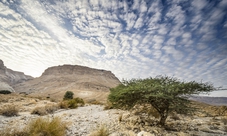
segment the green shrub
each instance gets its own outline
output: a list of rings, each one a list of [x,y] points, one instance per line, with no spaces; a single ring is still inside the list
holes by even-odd
[[[19,111],[17,107],[18,106],[12,105],[6,105],[1,109],[0,110],[0,114],[4,116],[10,117],[13,116],[17,116],[18,115],[18,111]]]
[[[77,104],[79,104],[79,106],[84,106],[85,103],[83,99],[78,97],[74,98],[74,99]]]
[[[28,126],[29,135],[32,136],[65,136],[66,134],[66,123],[62,122],[60,118],[57,117],[52,119],[48,118],[39,118],[31,122],[30,123]]]
[[[0,94],[11,94],[12,92],[8,90],[0,90]]]
[[[74,93],[70,91],[67,91],[64,96],[63,100],[73,99],[73,97]]]

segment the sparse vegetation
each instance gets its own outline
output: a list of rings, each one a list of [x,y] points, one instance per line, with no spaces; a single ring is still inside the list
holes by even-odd
[[[37,107],[33,109],[31,113],[32,114],[36,114],[41,116],[46,115],[48,114],[46,110],[45,111],[45,107]]]
[[[28,131],[30,136],[39,136],[37,135],[42,136],[64,136],[66,133],[66,126],[67,124],[60,119],[61,118],[56,117],[52,119],[48,118],[40,118],[36,119],[29,124],[28,127]]]
[[[226,124],[227,126],[227,118],[225,117],[226,118],[222,118],[221,120],[225,126]]]
[[[13,116],[17,116],[19,111],[18,107],[17,106],[8,104],[9,105],[4,105],[6,106],[2,107],[2,109],[0,109],[0,114],[4,116],[10,117]]]
[[[92,99],[86,102],[91,104],[98,105],[103,105],[103,103],[100,103],[102,102],[95,100],[97,99]]]
[[[73,97],[74,93],[70,91],[67,91],[64,96],[63,100],[66,100],[73,99]]]
[[[113,109],[113,106],[111,102],[107,101],[105,105],[104,110]]]
[[[223,127],[225,132],[227,132],[227,126],[225,126]]]
[[[29,131],[25,129],[21,130],[15,128],[11,129],[13,128],[3,128],[5,129],[1,129],[0,132],[0,136],[30,136],[28,132]]]
[[[188,99],[189,96],[205,92],[209,92],[215,90],[212,84],[206,83],[198,83],[194,81],[188,82],[180,81],[176,78],[165,76],[158,76],[154,78],[140,79],[134,79],[127,81],[123,81],[123,83],[114,88],[111,88],[111,92],[108,98],[108,100],[112,103],[115,108],[120,108],[131,109],[134,105],[139,104],[149,104],[156,109],[160,116],[159,124],[164,126],[169,113],[174,112],[181,114],[188,114],[196,110],[190,104],[192,103]]]
[[[110,135],[109,131],[105,125],[101,125],[101,126],[96,129],[98,130],[95,130],[88,135],[90,136],[109,136]]]
[[[59,107],[63,109],[69,109],[67,108],[73,109],[77,108],[79,106],[84,106],[85,103],[83,99],[81,98],[80,98],[76,97],[78,98],[63,100],[63,101],[59,103]]]
[[[55,111],[59,109],[59,106],[57,105],[51,104],[53,105],[47,105],[43,107],[37,107],[34,109],[33,110],[31,113],[32,114],[36,114],[41,116],[54,113]]]
[[[26,126],[22,129],[20,130],[16,128],[7,128],[0,130],[0,135],[3,136],[65,136],[66,132],[66,125],[68,125],[59,118],[57,117],[52,119],[48,118],[38,118],[32,121]]]

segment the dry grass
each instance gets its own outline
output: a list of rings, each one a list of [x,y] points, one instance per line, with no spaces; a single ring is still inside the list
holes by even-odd
[[[223,127],[225,132],[227,132],[227,126],[225,126]]]
[[[17,116],[19,111],[18,107],[17,106],[8,104],[9,105],[5,105],[1,110],[0,108],[0,114],[4,116],[10,117],[13,116]]]
[[[0,130],[0,136],[29,136],[29,134],[27,130],[21,130],[8,128],[4,128],[6,129]]]
[[[225,126],[226,124],[227,126],[227,118],[225,117],[226,118],[222,118],[221,120]]]
[[[109,131],[105,125],[101,125],[101,126],[96,129],[98,130],[95,130],[88,135],[90,136],[109,136],[110,135]]]
[[[63,109],[69,109],[67,108],[71,109],[74,109],[78,107],[79,106],[84,106],[85,103],[83,99],[79,98],[73,98],[75,99],[63,100],[63,101],[59,103],[59,107]]]
[[[65,136],[66,134],[66,123],[62,122],[60,118],[52,118],[54,119],[46,118],[39,118],[30,122],[27,126],[20,130],[15,128],[6,128],[2,130],[0,130],[0,136]]]
[[[41,116],[49,114],[53,114],[55,111],[59,109],[59,106],[55,104],[49,104],[51,105],[47,105],[43,107],[37,107],[34,109],[33,110],[31,113],[32,114],[36,114]]]
[[[62,122],[60,118],[57,117],[52,119],[48,118],[39,118],[31,122],[28,126],[28,128],[29,136],[65,136],[66,134],[66,123]]]
[[[113,106],[111,102],[107,101],[107,103],[105,105],[104,110],[114,109],[113,108]]]
[[[103,103],[99,101],[98,101],[95,99],[91,99],[87,101],[87,103],[97,105],[103,105]]]

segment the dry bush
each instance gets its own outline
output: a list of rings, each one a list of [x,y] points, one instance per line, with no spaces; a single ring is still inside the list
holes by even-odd
[[[53,114],[55,111],[59,109],[59,106],[55,104],[49,104],[51,105],[47,105],[43,107],[37,107],[34,109],[33,110],[31,113],[32,114],[36,114],[41,116],[49,114]]]
[[[78,98],[78,97],[73,99],[63,100],[63,101],[59,103],[59,107],[63,109],[69,109],[67,108],[73,109],[77,108],[79,106],[84,106],[85,103],[83,99],[82,98]]]
[[[104,110],[113,109],[113,106],[111,102],[107,101],[107,103],[105,105]]]
[[[77,97],[73,99],[78,105],[79,106],[84,106],[85,104],[84,100],[81,98]]]
[[[223,127],[225,132],[227,132],[227,126],[225,126]]]
[[[46,115],[48,114],[45,108],[46,107],[37,107],[33,109],[31,113],[32,114],[36,114],[41,116]]]
[[[227,118],[222,118],[221,120],[224,124],[225,126],[227,123]]]
[[[74,109],[78,107],[78,106],[75,100],[71,99],[72,100],[63,100],[63,101],[59,103],[59,107],[63,109],[69,109],[67,108],[71,109]]]
[[[34,120],[28,124],[28,128],[29,136],[65,136],[66,134],[66,125],[68,125],[64,122],[62,122],[60,118],[57,117],[52,119],[48,118],[39,118]]]
[[[16,128],[5,128],[1,130],[0,131],[0,136],[65,136],[66,134],[66,125],[68,125],[64,122],[62,122],[60,118],[52,118],[54,119],[46,118],[39,118],[32,121],[26,126],[22,129],[20,130]]]
[[[88,135],[90,136],[109,136],[110,135],[109,131],[105,125],[101,125],[101,126],[96,129],[98,130],[95,130]]]
[[[87,103],[97,105],[103,105],[103,103],[100,103],[102,102],[95,100],[97,99],[91,99],[87,101]]]
[[[0,114],[4,116],[10,117],[13,116],[17,116],[19,111],[18,107],[17,106],[8,104],[9,105],[5,105],[1,110],[0,108]]]
[[[28,129],[24,129],[20,130],[16,128],[7,127],[0,130],[0,136],[30,136],[27,130]]]
[[[46,112],[52,114],[59,109],[59,106],[56,104],[49,104],[45,106],[45,110],[48,111]]]

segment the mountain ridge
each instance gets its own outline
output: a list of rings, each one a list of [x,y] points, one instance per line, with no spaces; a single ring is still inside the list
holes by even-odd
[[[227,97],[217,97],[203,96],[194,96],[189,99],[191,100],[202,102],[210,105],[220,106],[223,105],[227,106]]]
[[[33,77],[28,75],[26,75],[22,72],[15,71],[10,69],[5,66],[3,61],[0,58],[0,90],[7,90],[13,92],[15,92],[14,88],[12,86],[16,84],[20,83],[33,79]]]
[[[99,99],[99,101],[105,101],[107,98],[108,93],[109,95],[109,89],[116,86],[121,83],[120,82],[118,78],[110,71],[99,69],[90,68],[85,66],[74,65],[64,64],[66,65],[62,65],[50,67],[45,70],[40,77],[35,78],[32,80],[25,82],[17,84],[13,86],[18,93],[25,93],[31,95],[43,97],[49,97],[57,99],[62,99],[64,94],[66,91],[70,91],[74,92],[75,96],[76,97],[80,97],[84,99]]]

